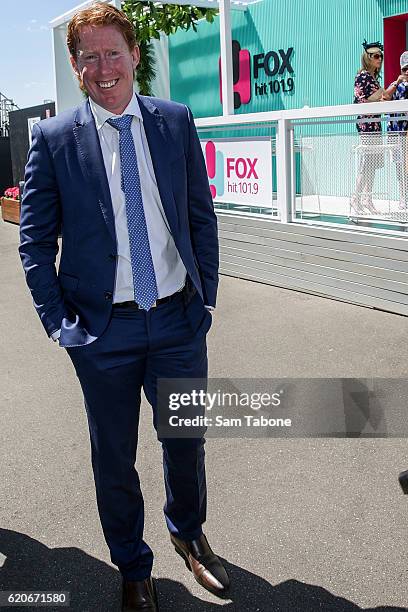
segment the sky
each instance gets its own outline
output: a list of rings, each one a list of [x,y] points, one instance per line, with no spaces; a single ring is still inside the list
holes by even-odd
[[[52,47],[52,31],[48,22],[80,4],[84,0],[0,0],[1,4],[0,15],[0,92],[15,102],[20,109],[40,104],[45,100],[55,100],[55,92]]]

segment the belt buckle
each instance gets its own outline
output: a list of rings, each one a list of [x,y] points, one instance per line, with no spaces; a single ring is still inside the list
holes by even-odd
[[[157,301],[155,301],[150,308],[153,308],[157,306]],[[138,304],[137,303],[138,309],[144,310],[144,308]]]

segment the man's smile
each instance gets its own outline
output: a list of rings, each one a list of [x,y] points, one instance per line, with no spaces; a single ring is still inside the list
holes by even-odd
[[[98,81],[97,84],[100,87],[104,89],[109,89],[113,87],[118,83],[119,79],[113,79],[115,80],[107,81]]]

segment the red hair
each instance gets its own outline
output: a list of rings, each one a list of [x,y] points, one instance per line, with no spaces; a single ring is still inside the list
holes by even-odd
[[[131,52],[137,44],[133,26],[124,13],[110,4],[98,1],[92,4],[91,6],[79,11],[73,16],[68,25],[67,38],[67,46],[72,57],[76,58],[78,44],[80,40],[80,28],[87,26],[98,27],[110,25],[114,25],[119,29],[127,43]]]

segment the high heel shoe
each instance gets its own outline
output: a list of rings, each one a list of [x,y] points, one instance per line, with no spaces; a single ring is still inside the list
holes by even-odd
[[[351,210],[355,212],[358,215],[363,215],[364,213],[364,207],[361,202],[360,200],[360,196],[354,195],[353,195],[351,199],[350,204]]]
[[[362,199],[362,204],[363,206],[370,214],[377,215],[379,214],[379,212],[375,207],[372,201],[371,196],[367,194],[363,194]]]

